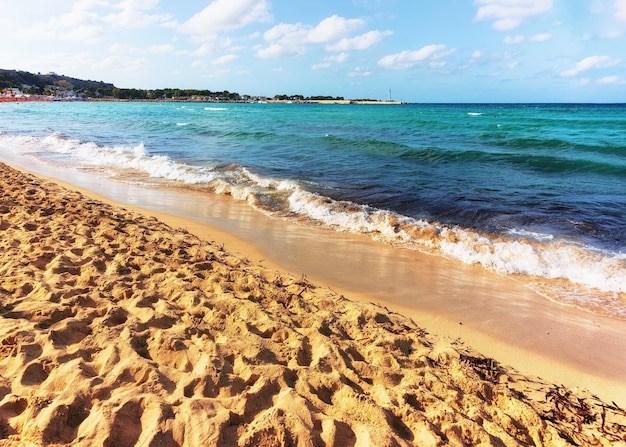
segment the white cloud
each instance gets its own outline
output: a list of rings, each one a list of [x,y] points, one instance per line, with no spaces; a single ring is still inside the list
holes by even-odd
[[[465,70],[471,67],[475,64],[479,62],[484,58],[484,54],[482,51],[476,50],[472,53],[472,54],[469,60],[464,64],[460,66],[459,67],[460,70]]]
[[[119,55],[140,54],[140,50],[139,48],[124,44],[114,44],[109,47],[109,52],[114,55]]]
[[[512,70],[518,67],[520,63],[518,62],[520,61],[514,61],[508,64],[507,63],[507,68],[511,70]]]
[[[307,34],[310,27],[300,23],[294,24],[284,24],[280,23],[264,33],[264,39],[271,43],[267,47],[258,49],[256,55],[261,58],[275,58],[287,56],[295,56],[304,54],[306,51],[305,43]]]
[[[324,59],[324,62],[318,64],[314,64],[312,67],[313,70],[316,70],[328,68],[333,64],[340,64],[346,62],[349,58],[349,54],[344,52],[338,54],[329,56]]]
[[[168,15],[150,14],[146,13],[159,6],[159,0],[122,0],[117,4],[111,5],[112,9],[118,11],[103,17],[103,21],[109,23],[112,27],[119,28],[142,28],[155,23],[166,22],[172,18]]]
[[[306,53],[308,45],[314,44],[329,43],[328,47],[336,47],[333,51],[344,51],[340,46],[330,43],[343,39],[348,35],[366,24],[362,19],[347,19],[334,15],[323,20],[315,26],[300,23],[290,24],[280,23],[264,33],[264,39],[269,42],[269,46],[257,50],[257,56],[261,58],[274,58],[286,56],[297,56]],[[350,42],[354,45],[363,45],[368,42],[347,41],[346,48]],[[377,36],[373,34],[362,39],[373,39]]]
[[[282,43],[275,43],[271,44],[267,47],[258,49],[256,53],[257,57],[264,59],[284,57],[293,56],[299,56],[305,54],[306,50],[305,46],[288,42]]]
[[[299,42],[305,40],[307,32],[307,28],[304,24],[300,23],[292,24],[286,24],[282,23],[275,26],[265,32],[263,36],[265,40],[270,41],[275,41],[293,39],[297,39]]]
[[[596,83],[599,85],[613,85],[619,83],[620,79],[619,76],[607,76],[597,80]]]
[[[615,10],[615,17],[618,21],[622,21],[626,22],[626,0],[615,0],[614,8]]]
[[[229,54],[220,57],[212,61],[213,66],[214,65],[226,65],[231,63],[236,60],[239,56],[233,54]]]
[[[202,60],[196,60],[191,63],[191,67],[194,68],[204,69],[207,68],[208,65],[207,65],[206,61]]]
[[[427,63],[432,67],[437,68],[446,64],[442,59],[446,57],[456,50],[450,49],[443,45],[432,45],[428,45],[416,51],[403,51],[399,53],[388,55],[378,61],[379,66],[387,69],[402,70],[411,68],[418,64]]]
[[[499,31],[505,31],[514,29],[521,25],[526,19],[549,11],[553,5],[553,0],[475,0],[473,5],[478,5],[478,10],[476,16],[476,20],[493,20],[493,28]]]
[[[70,12],[50,17],[47,22],[37,22],[17,33],[18,37],[30,40],[38,40],[45,41],[52,40],[86,42],[93,42],[100,39],[104,31],[102,22],[97,14],[91,11],[91,8],[99,5],[89,1],[79,1],[74,4]]]
[[[369,69],[361,67],[356,67],[355,69],[348,73],[349,78],[350,77],[367,77],[373,74],[373,71]]]
[[[205,56],[210,54],[214,52],[215,51],[215,47],[214,43],[210,42],[206,42],[202,44],[201,44],[199,48],[192,53],[197,56]]]
[[[341,51],[360,50],[364,50],[374,45],[379,42],[385,37],[394,34],[390,31],[385,31],[383,32],[376,30],[351,38],[344,38],[333,44],[327,46],[326,49],[330,51]]]
[[[323,63],[311,65],[311,69],[315,71],[328,68],[332,65],[330,62],[325,62]]]
[[[608,56],[596,56],[598,55],[585,58],[577,63],[575,67],[569,70],[561,72],[561,76],[566,77],[571,77],[576,76],[584,72],[594,69],[599,69],[611,67],[616,65],[620,63],[620,59],[614,59]]]
[[[49,41],[54,40],[69,42],[94,43],[100,40],[108,30],[121,28],[126,29],[145,27],[156,23],[163,24],[172,18],[168,15],[150,14],[150,11],[158,6],[158,0],[123,0],[117,3],[112,3],[102,0],[81,0],[73,3],[72,8],[69,12],[51,16],[47,22],[35,22],[30,27],[22,29],[17,33],[18,37],[29,40]]]
[[[218,32],[232,30],[242,28],[253,23],[269,21],[271,17],[269,10],[270,6],[267,0],[214,0],[205,8],[196,14],[180,26],[180,31],[187,34],[190,34],[201,40],[211,40],[215,38]]]
[[[503,39],[504,43],[507,44],[511,45],[515,44],[519,44],[525,41],[525,36],[521,35],[517,35],[515,36],[508,36]]]
[[[529,43],[530,42],[545,42],[551,39],[552,37],[553,36],[549,33],[541,33],[532,36],[528,38]]]
[[[148,51],[149,53],[158,55],[162,55],[172,53],[175,49],[176,48],[172,45],[166,44],[162,45],[153,45],[149,46]]]
[[[540,33],[526,38],[526,36],[522,35],[508,36],[504,38],[503,42],[506,44],[512,45],[516,44],[520,44],[526,41],[534,43],[543,42],[550,40],[552,36],[550,33]]]
[[[342,53],[335,55],[329,56],[327,59],[332,62],[337,63],[342,63],[346,62],[349,58],[349,57],[348,53],[342,52]]]
[[[314,28],[307,33],[307,41],[313,43],[324,43],[334,41],[360,28],[365,24],[363,20],[359,19],[347,19],[334,15],[323,20]]]
[[[213,68],[212,69],[205,72],[203,76],[203,77],[208,78],[221,78],[231,74],[231,70],[229,69],[223,69],[217,70]]]

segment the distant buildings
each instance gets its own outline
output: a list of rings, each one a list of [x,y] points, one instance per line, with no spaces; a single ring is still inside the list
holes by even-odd
[[[0,90],[0,102],[42,101],[78,101],[86,99],[84,93],[78,93],[71,89],[67,90],[57,87],[59,86],[45,86],[43,94],[24,93],[20,88],[7,88]],[[25,85],[22,88],[26,91],[34,89],[31,86]]]

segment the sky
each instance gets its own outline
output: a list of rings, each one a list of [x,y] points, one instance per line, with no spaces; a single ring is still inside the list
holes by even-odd
[[[272,97],[277,94],[342,96],[348,99],[391,99],[409,102],[626,102],[626,0],[188,0],[2,0],[0,20],[0,68],[46,73],[53,72],[77,78],[109,82],[123,88],[169,88],[206,89]]]

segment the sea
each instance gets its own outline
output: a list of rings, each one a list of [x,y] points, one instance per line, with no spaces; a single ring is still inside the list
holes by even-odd
[[[84,102],[9,103],[0,105],[0,158],[18,157],[152,188],[173,188],[228,196],[275,218],[357,234],[403,249],[412,249],[482,267],[521,280],[553,300],[579,306],[612,318],[626,319],[626,104],[349,104],[138,102]]]

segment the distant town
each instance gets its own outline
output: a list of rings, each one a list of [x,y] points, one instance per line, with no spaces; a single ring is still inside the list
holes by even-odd
[[[347,99],[343,97],[321,96],[311,96],[278,94],[273,97],[255,96],[226,91],[218,91],[170,88],[145,90],[132,88],[119,88],[112,84],[99,81],[82,80],[54,73],[43,74],[39,73],[35,74],[24,71],[0,69],[0,102],[53,101],[130,101],[217,102],[267,103],[273,102],[292,103],[347,104],[401,104],[401,102],[391,100],[391,94],[386,101],[362,98],[358,99]]]

